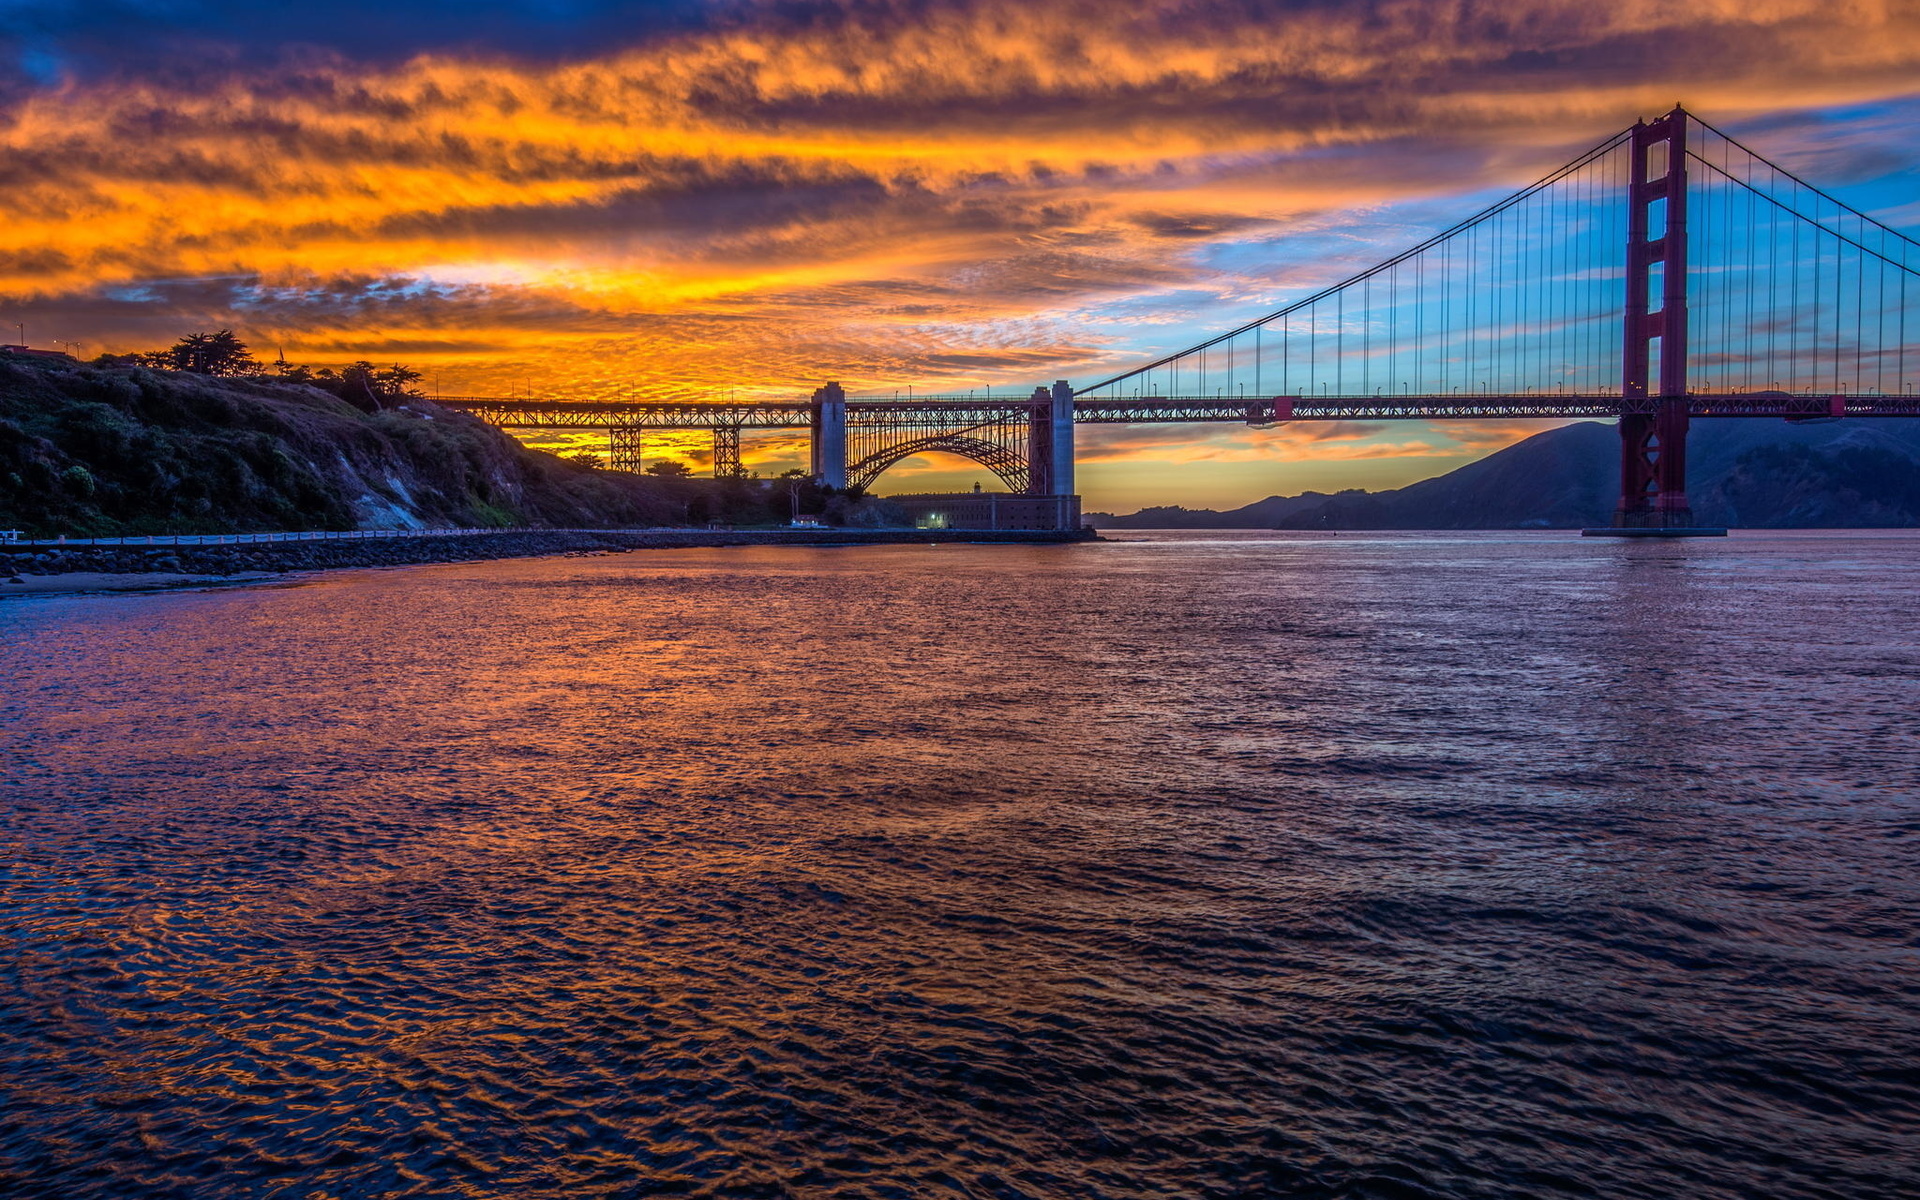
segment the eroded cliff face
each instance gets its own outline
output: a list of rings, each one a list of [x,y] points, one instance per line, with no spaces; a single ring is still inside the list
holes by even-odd
[[[224,379],[130,368],[0,359],[0,527],[74,535],[505,525],[618,526],[661,524],[683,520],[686,500],[663,481],[593,471],[525,447],[469,416],[422,401],[370,414],[309,386],[263,380]]]

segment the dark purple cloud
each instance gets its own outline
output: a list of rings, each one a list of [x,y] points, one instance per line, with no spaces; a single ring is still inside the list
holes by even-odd
[[[714,6],[699,0],[314,0],[310,3],[279,3],[266,0],[0,0],[0,46],[26,81],[55,83],[63,72],[150,70],[178,53],[235,58],[276,54],[288,47],[314,47],[372,61],[394,61],[425,51],[478,50],[521,56],[582,54],[631,44],[663,32],[697,27],[711,18]]]

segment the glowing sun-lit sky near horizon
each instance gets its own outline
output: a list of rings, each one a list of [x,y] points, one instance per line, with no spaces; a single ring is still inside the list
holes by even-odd
[[[0,320],[40,345],[77,341],[83,354],[154,348],[192,330],[232,327],[266,356],[330,365],[362,358],[416,365],[444,395],[535,392],[583,397],[792,394],[837,379],[855,393],[983,389],[1022,393],[1061,377],[1085,382],[1232,325],[1393,252],[1676,98],[1895,226],[1917,222],[1920,7],[1883,0],[1687,0],[1317,3],[1214,0],[879,0],[605,3],[594,0],[322,0],[296,7],[209,0],[0,0]],[[1100,429],[1086,433],[1080,484],[1090,507],[1235,506],[1278,492],[1396,485],[1443,472],[1542,428],[1537,423]],[[953,459],[924,459],[889,473],[894,491],[967,486],[987,473]],[[749,464],[768,471],[802,462],[797,436],[750,440]]]

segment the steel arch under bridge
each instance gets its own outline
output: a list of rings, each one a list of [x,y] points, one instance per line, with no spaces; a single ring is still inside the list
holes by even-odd
[[[1027,492],[1030,473],[1027,463],[1018,452],[983,439],[957,434],[932,436],[898,444],[861,460],[849,468],[849,486],[863,490],[871,486],[886,469],[907,458],[923,452],[942,451],[967,458],[988,468],[1014,492]]]
[[[1045,452],[1050,440],[1050,399],[962,409],[895,406],[850,406],[846,426],[848,445],[847,486],[866,490],[890,467],[916,454],[944,451],[971,460],[993,472],[1012,492],[1027,493],[1036,479],[1048,475]],[[1034,462],[1042,463],[1037,472],[1031,467]]]

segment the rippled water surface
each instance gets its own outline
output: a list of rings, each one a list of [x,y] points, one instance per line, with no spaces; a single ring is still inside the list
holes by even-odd
[[[336,574],[278,588],[0,604],[0,929],[0,1193],[26,1197],[1692,1197],[1920,1196],[1920,539],[1907,534],[1763,536],[1653,546],[1544,535],[1303,537],[1121,534],[1107,545],[679,551]]]

